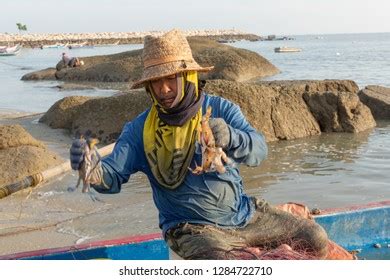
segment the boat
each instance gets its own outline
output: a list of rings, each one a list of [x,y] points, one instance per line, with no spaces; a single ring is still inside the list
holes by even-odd
[[[108,47],[115,46],[119,45],[120,41],[120,40],[117,41],[111,44],[99,44],[95,46],[97,47]]]
[[[329,238],[348,250],[356,253],[359,259],[375,259],[379,260],[390,259],[390,200],[387,201],[357,206],[324,210],[318,215],[315,216],[315,220],[327,231]],[[87,244],[80,244],[68,247],[54,248],[13,254],[0,256],[0,260],[24,259],[33,260],[75,260],[98,259],[129,260],[166,260],[175,258],[164,241],[160,233],[156,233],[146,235],[127,237],[119,239],[92,242]]]
[[[49,45],[43,45],[40,47],[41,49],[54,48],[65,48],[65,44],[57,43]]]
[[[0,48],[0,56],[11,56],[16,55],[20,52],[21,48],[21,45],[18,44],[12,47],[5,47],[5,46]]]
[[[162,238],[161,233],[154,233],[152,234],[126,237],[124,238],[109,240],[93,242],[86,244],[80,244],[67,247],[45,249],[36,251],[25,252],[8,255],[0,256],[0,260],[12,260],[16,259],[39,260],[80,260],[101,259],[124,260],[166,260],[170,259],[169,250],[165,242]]]
[[[66,47],[70,49],[80,48],[89,47],[91,47],[89,48],[93,47],[92,45],[88,45],[88,42],[87,41],[80,43],[66,44]]]
[[[273,50],[277,53],[287,53],[296,52],[300,52],[303,50],[299,48],[287,47],[278,47]]]
[[[315,217],[316,222],[320,224],[326,231],[330,239],[339,244],[349,251],[356,252],[359,259],[365,259],[390,260],[390,200],[381,202],[342,208],[338,208],[322,211],[321,215]]]

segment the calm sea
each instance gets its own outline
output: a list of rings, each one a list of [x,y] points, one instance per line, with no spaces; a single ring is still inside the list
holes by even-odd
[[[259,168],[241,168],[247,192],[253,195],[261,195],[271,202],[278,203],[290,201],[302,202],[312,207],[333,207],[364,203],[390,199],[390,122],[380,122],[377,128],[358,134],[324,134],[320,136],[269,144],[269,157]],[[279,68],[281,73],[266,80],[327,79],[352,79],[361,87],[372,84],[390,87],[390,32],[380,34],[355,34],[296,36],[295,40],[287,41],[237,42],[230,45],[258,52]],[[32,71],[54,66],[61,57],[62,49],[25,49],[16,57],[0,57],[0,113],[27,112],[44,112],[56,101],[66,96],[73,95],[110,96],[114,91],[95,90],[71,91],[60,91],[55,87],[59,82],[20,82],[20,76]],[[99,47],[66,51],[72,56],[88,56],[115,53],[140,48],[142,45],[119,45],[121,46]],[[302,53],[274,53],[274,47],[288,46],[302,48]],[[130,181],[130,185],[144,186],[145,191],[148,187],[145,178],[137,176]]]

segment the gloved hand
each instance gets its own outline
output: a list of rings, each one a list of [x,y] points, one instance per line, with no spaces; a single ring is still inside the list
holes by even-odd
[[[86,140],[84,139],[76,139],[74,140],[73,141],[70,150],[70,156],[71,168],[74,170],[79,170],[84,159],[85,150]]]
[[[229,145],[230,141],[230,131],[228,126],[224,119],[220,118],[210,118],[209,121],[209,125],[214,137],[216,146],[218,147],[225,148]]]

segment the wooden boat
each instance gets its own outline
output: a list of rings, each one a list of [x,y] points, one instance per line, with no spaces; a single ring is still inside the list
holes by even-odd
[[[21,48],[21,45],[18,44],[12,47],[4,47],[0,48],[0,56],[11,56],[16,55],[20,52]]]
[[[315,217],[315,220],[324,227],[328,234],[329,238],[350,251],[356,251],[359,259],[390,259],[390,249],[388,244],[390,244],[390,201],[386,201],[360,206],[326,210],[319,215]],[[158,260],[171,259],[170,251],[159,233],[119,239],[95,242],[67,247],[47,249],[0,256],[0,259],[27,259],[44,260],[59,259],[63,260],[96,259],[137,260]]]
[[[303,50],[299,48],[287,47],[278,47],[273,50],[277,53],[287,53],[296,52],[300,52]]]

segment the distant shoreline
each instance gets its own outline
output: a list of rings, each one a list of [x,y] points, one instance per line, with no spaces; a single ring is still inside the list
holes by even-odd
[[[70,33],[48,34],[27,33],[23,34],[16,34],[0,33],[0,45],[16,44],[20,44],[25,47],[38,48],[46,45],[61,44],[78,44],[83,43],[87,45],[123,44],[142,44],[144,37],[148,35],[158,36],[164,33],[163,31],[152,31],[148,32],[112,32],[90,33]],[[224,41],[228,42],[238,40],[256,41],[261,40],[260,36],[254,34],[246,33],[232,29],[233,30],[207,30],[185,31],[183,32],[188,37],[200,37],[207,38],[218,41]]]

